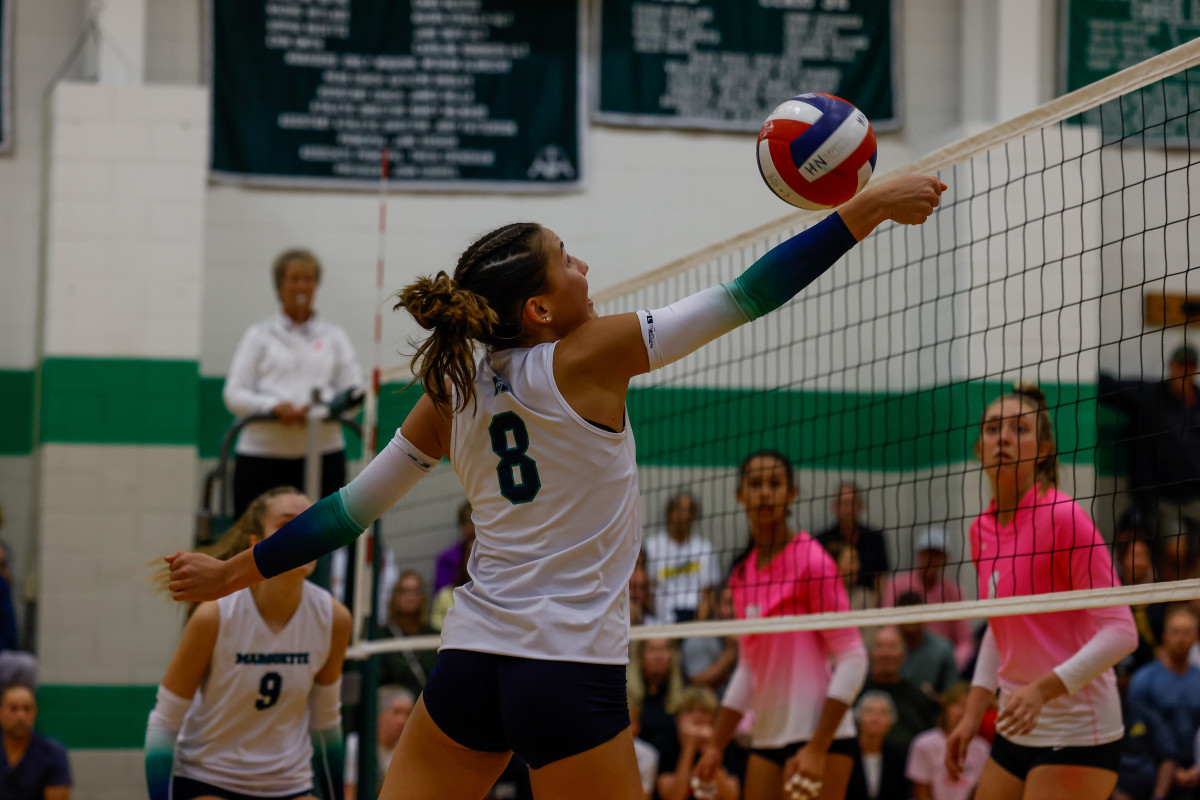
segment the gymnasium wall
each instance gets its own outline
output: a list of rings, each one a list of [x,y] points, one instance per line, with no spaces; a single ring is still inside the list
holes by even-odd
[[[189,536],[199,474],[208,466],[226,418],[219,401],[220,385],[239,337],[249,324],[276,310],[267,268],[285,246],[306,245],[321,255],[327,269],[317,302],[322,315],[346,327],[365,365],[370,361],[378,199],[373,193],[264,190],[209,184],[196,190],[196,207],[158,222],[174,232],[144,270],[145,291],[131,297],[102,287],[123,274],[121,265],[95,256],[129,231],[123,198],[100,192],[104,168],[125,156],[105,150],[68,173],[43,166],[43,118],[102,123],[107,110],[90,89],[89,49],[62,74],[75,85],[58,94],[59,112],[43,95],[84,29],[88,4],[82,0],[16,0],[15,23],[16,149],[0,159],[0,495],[23,586],[43,607],[38,633],[45,680],[40,696],[44,729],[71,745],[79,799],[127,797],[140,792],[140,727],[180,625],[144,582],[146,560]],[[573,252],[589,262],[594,292],[788,212],[760,185],[750,135],[667,132],[592,126],[586,131],[587,183],[580,193],[545,197],[391,193],[386,286],[396,290],[417,274],[450,267],[473,235],[508,220],[532,218],[557,230]],[[1045,0],[1014,2],[998,27],[988,0],[905,0],[899,25],[904,128],[880,138],[880,169],[886,170],[1050,98],[1053,84],[1055,3]],[[147,3],[146,87],[204,85],[201,0],[153,0]],[[906,560],[904,537],[921,513],[883,472],[844,466],[867,487],[868,519],[894,531],[893,554]],[[453,538],[453,506],[432,502],[407,518],[420,537],[401,541],[395,525],[388,537],[411,562],[422,564]],[[708,514],[701,527],[716,539],[738,529],[728,466],[693,469]],[[78,192],[93,193],[95,215],[83,214],[70,258],[40,243],[44,220],[64,220],[62,203]],[[949,514],[974,514],[978,474],[958,462],[921,467],[940,479]],[[828,521],[827,496],[843,469],[803,472],[796,520],[809,529]],[[650,466],[643,472],[647,521],[660,521],[665,493],[685,479],[676,466]],[[129,333],[130,320],[183,314],[189,334],[172,346],[161,336]],[[411,329],[389,312],[384,326],[384,364],[395,364]],[[155,120],[148,97],[133,86],[128,103],[141,106],[145,131],[181,122],[167,113]],[[84,280],[104,290],[81,298],[71,315],[49,301]],[[167,290],[195,265],[194,295]],[[390,395],[385,410],[393,422],[410,398]],[[179,144],[179,160],[195,156],[195,141]],[[980,25],[998,35],[980,37]]]

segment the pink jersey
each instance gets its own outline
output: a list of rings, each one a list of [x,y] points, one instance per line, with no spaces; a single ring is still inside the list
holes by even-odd
[[[779,747],[811,738],[825,701],[831,673],[830,656],[863,647],[860,633],[855,627],[811,632],[807,631],[741,636],[737,681],[731,680],[731,693],[737,694],[733,687],[748,678],[750,703],[756,716],[751,740],[754,747]],[[730,583],[737,617],[745,619],[849,610],[849,601],[835,564],[822,545],[802,531],[763,569],[757,567],[757,548],[732,573]],[[847,713],[835,733],[835,739],[855,736],[852,717]]]
[[[969,533],[982,598],[1001,598],[1120,585],[1106,545],[1090,517],[1070,497],[1053,488],[1041,494],[1037,486],[1023,497],[1010,523],[998,525],[995,500],[974,522]],[[1007,694],[1032,682],[1075,656],[1102,628],[1117,627],[1135,633],[1129,607],[1113,607],[997,617],[989,619],[999,658],[998,676],[1002,708]],[[1015,743],[1030,746],[1076,746],[1102,744],[1119,739],[1124,734],[1114,672],[1109,667],[1081,688],[1046,704],[1032,733],[1010,739]]]

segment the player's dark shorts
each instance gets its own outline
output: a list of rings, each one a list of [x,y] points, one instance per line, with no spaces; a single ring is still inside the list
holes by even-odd
[[[268,800],[263,796],[253,796],[219,787],[200,781],[184,777],[175,776],[172,780],[171,800],[191,800],[202,797],[217,797],[226,800]],[[276,796],[267,796],[271,800],[294,800],[301,797],[315,796],[314,790],[310,788],[303,791]]]
[[[775,748],[751,748],[750,753],[768,760],[781,767],[802,748],[807,745],[808,741],[801,741]],[[854,759],[857,755],[857,742],[853,737],[843,739],[834,739],[831,743],[827,754],[836,755],[844,755]]]
[[[1089,746],[1034,747],[1015,744],[996,733],[991,750],[991,758],[1002,768],[1022,781],[1026,780],[1030,771],[1036,767],[1050,765],[1066,765],[1098,768],[1116,773],[1121,753],[1121,741]]]
[[[626,666],[618,665],[540,660],[450,649],[441,651],[423,692],[425,707],[436,726],[457,743],[472,750],[491,752],[513,751],[533,769],[582,753],[614,738],[630,724],[626,687]]]

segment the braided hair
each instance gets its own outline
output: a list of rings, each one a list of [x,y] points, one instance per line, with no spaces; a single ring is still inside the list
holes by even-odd
[[[542,227],[535,223],[512,223],[489,232],[473,243],[460,257],[452,277],[441,270],[435,276],[419,278],[396,295],[395,311],[403,307],[429,335],[417,348],[411,360],[413,374],[438,409],[460,411],[475,400],[475,342],[491,351],[520,345],[525,333],[522,313],[526,301],[545,288],[548,260],[543,246]]]

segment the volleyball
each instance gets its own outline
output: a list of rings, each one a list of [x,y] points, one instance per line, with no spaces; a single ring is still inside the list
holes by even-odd
[[[805,93],[776,106],[761,127],[757,143],[758,162],[761,175],[772,191],[785,202],[804,209],[821,210],[835,207],[847,201],[865,186],[873,173],[877,155],[876,138],[872,127],[865,115],[849,102],[835,96],[817,93]]]

